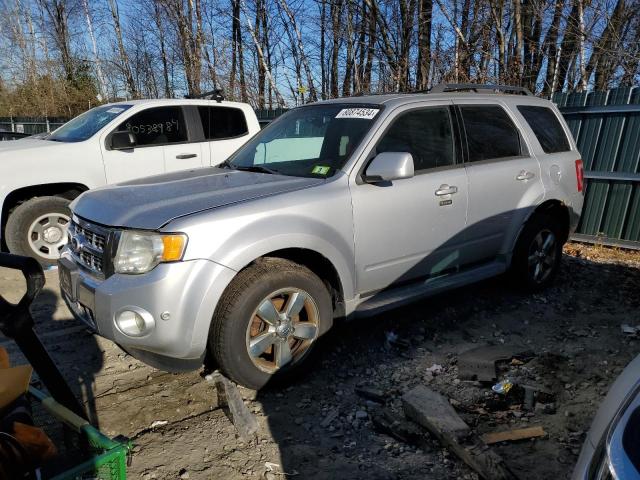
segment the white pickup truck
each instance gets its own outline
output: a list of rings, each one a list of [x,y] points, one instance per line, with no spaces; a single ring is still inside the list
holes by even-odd
[[[84,191],[105,185],[161,173],[217,165],[223,161],[261,129],[251,105],[220,100],[164,99],[127,101],[100,106],[87,111],[41,139],[23,139],[0,144],[0,247],[14,253],[35,257],[45,266],[54,264],[67,240],[67,225],[70,220],[69,203]]]

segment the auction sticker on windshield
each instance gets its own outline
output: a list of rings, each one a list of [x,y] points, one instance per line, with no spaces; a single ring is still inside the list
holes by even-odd
[[[379,111],[379,109],[373,108],[345,108],[338,113],[335,118],[342,118],[365,119],[373,119]]]

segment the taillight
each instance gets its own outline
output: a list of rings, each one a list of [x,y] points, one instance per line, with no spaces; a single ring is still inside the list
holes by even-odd
[[[584,186],[584,173],[583,160],[579,159],[575,161],[575,162],[577,189],[578,192],[583,192]]]

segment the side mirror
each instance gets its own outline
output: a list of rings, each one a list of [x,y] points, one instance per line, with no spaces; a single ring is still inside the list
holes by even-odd
[[[110,142],[112,150],[118,150],[131,149],[135,147],[137,143],[136,137],[134,133],[126,131],[117,131],[112,134]]]
[[[385,182],[414,177],[414,165],[412,155],[406,152],[384,152],[377,155],[371,162],[367,168],[364,175],[364,180],[369,183]]]

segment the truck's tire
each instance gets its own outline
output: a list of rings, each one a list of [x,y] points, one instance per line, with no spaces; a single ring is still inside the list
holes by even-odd
[[[561,223],[553,216],[542,213],[536,213],[525,224],[516,243],[510,271],[511,277],[522,290],[534,292],[545,288],[551,284],[558,273],[562,256],[562,246],[567,233],[562,231]]]
[[[17,254],[36,258],[44,266],[54,265],[59,257],[60,251],[67,241],[67,229],[71,216],[71,212],[69,208],[69,200],[60,197],[50,196],[31,198],[22,203],[11,212],[8,218],[5,230],[6,242],[10,252]]]
[[[304,366],[317,340],[323,325],[331,324],[332,304],[330,294],[321,280],[315,274],[305,267],[287,260],[274,258],[263,258],[241,271],[227,288],[216,307],[209,338],[209,349],[220,370],[233,381],[252,389],[260,389],[269,383],[289,381],[303,371]]]

